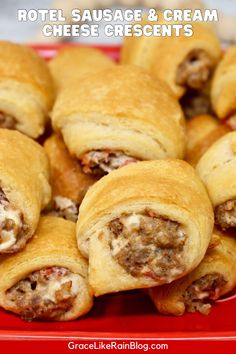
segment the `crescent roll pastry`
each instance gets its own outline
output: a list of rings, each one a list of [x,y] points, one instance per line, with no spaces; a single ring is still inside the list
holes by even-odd
[[[89,75],[81,86],[77,85],[61,92],[58,97],[52,113],[52,118],[54,129],[61,131],[64,140],[71,154],[77,157],[81,164],[84,172],[101,176],[117,168],[139,160],[149,160],[170,157],[183,157],[185,145],[185,131],[183,115],[180,107],[177,101],[165,84],[154,79],[140,68],[133,66],[119,66]]]
[[[93,72],[95,72],[115,66],[115,62],[106,55],[99,50],[94,48],[84,47],[66,47],[59,51],[57,55],[49,62],[49,67],[56,86],[57,91],[70,86],[74,83],[78,85],[82,81],[80,76]]]
[[[18,251],[24,247],[27,241],[34,233],[39,220],[40,212],[47,204],[50,200],[51,194],[51,189],[49,183],[49,165],[47,157],[43,149],[40,145],[29,138],[18,132],[5,129],[0,129],[0,253],[12,253]]]
[[[216,70],[214,75],[212,84],[211,93],[212,104],[215,111],[220,119],[234,116],[235,120],[236,110],[236,93],[235,89],[236,81],[236,45],[231,47],[226,51],[222,60],[219,64]]]
[[[85,174],[77,160],[70,155],[60,135],[54,134],[45,141],[44,146],[50,162],[51,168],[51,180],[53,199],[51,204],[47,210],[50,214],[59,216],[72,221],[77,221],[79,206],[87,190],[96,180],[94,176]]]
[[[236,132],[230,132],[225,135],[214,143],[204,154],[199,161],[196,167],[199,174],[207,189],[215,211],[215,221],[222,229],[226,229],[230,227],[236,227],[236,152]]]
[[[181,97],[185,93],[186,89],[202,89],[210,77],[213,70],[220,58],[221,54],[221,48],[220,43],[212,29],[209,25],[199,22],[191,23],[193,27],[193,33],[192,37],[187,37],[182,34],[180,36],[162,37],[145,36],[135,37],[126,37],[123,46],[121,63],[126,64],[133,64],[138,65],[146,69],[157,78],[161,79],[167,83],[177,97]],[[143,22],[143,24],[153,25],[155,22]],[[161,21],[157,24],[164,24]],[[169,21],[168,24],[174,24]]]
[[[38,228],[34,237],[30,243],[28,243],[23,251],[17,254],[5,257],[1,262],[0,271],[0,306],[7,310],[20,315],[22,319],[29,321],[36,319],[63,321],[72,320],[88,312],[92,305],[92,293],[87,280],[87,263],[78,251],[76,244],[74,223],[60,218],[49,216],[41,218]]]
[[[162,286],[149,289],[149,293],[158,311],[164,314],[178,315],[183,315],[185,311],[190,312],[198,311],[203,314],[207,315],[210,311],[213,302],[223,295],[231,291],[236,285],[236,239],[222,235],[220,244],[207,252],[203,260],[196,269],[184,277],[175,281],[170,284],[166,284]]]
[[[230,131],[229,127],[225,125],[219,123],[213,116],[207,115],[201,115],[192,118],[188,120],[186,125],[187,129],[187,144],[185,160],[191,164],[191,165],[195,166],[201,157],[210,146],[216,141]]]
[[[33,138],[37,138],[43,133],[48,113],[52,106],[54,93],[52,80],[46,62],[32,49],[21,45],[3,41],[0,41],[0,50],[1,54],[0,59],[0,128],[16,129]]]
[[[83,255],[89,258],[89,281],[94,291],[96,296],[106,293],[137,288],[143,288],[168,283],[186,274],[196,267],[203,258],[211,238],[213,226],[213,213],[210,201],[203,185],[192,167],[182,160],[165,160],[138,162],[112,172],[101,179],[90,188],[82,202],[77,225],[77,238],[79,248]]]

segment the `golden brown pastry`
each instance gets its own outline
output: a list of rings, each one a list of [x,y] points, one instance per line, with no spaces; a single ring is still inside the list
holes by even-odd
[[[213,79],[211,93],[212,104],[214,109],[216,113],[220,119],[227,118],[231,118],[236,115],[236,93],[235,89],[236,83],[236,45],[231,47],[226,51],[222,60],[219,64],[215,72]]]
[[[80,207],[80,212],[77,224],[77,238],[79,248],[82,254],[89,258],[89,281],[96,296],[106,293],[138,288],[145,288],[170,282],[183,276],[188,273],[198,265],[204,256],[212,235],[213,223],[213,212],[210,201],[204,187],[192,167],[183,161],[167,159],[163,160],[139,162],[112,172],[93,185],[87,193]]]
[[[45,62],[33,49],[21,45],[3,41],[0,41],[0,50],[1,54],[0,59],[0,128],[16,129],[33,138],[37,138],[43,133],[49,110],[51,109],[53,101],[54,92],[52,80],[49,71]]]
[[[221,56],[221,48],[220,43],[212,29],[209,25],[199,22],[192,23],[194,33],[191,38],[183,35],[178,36],[164,37],[143,36],[141,37],[126,37],[123,45],[121,63],[126,64],[133,64],[141,66],[150,72],[153,76],[166,82],[171,88],[174,93],[178,98],[182,96],[188,88],[195,89],[201,89],[210,77],[214,68]],[[165,24],[160,21],[158,24]],[[143,22],[144,25],[149,22]],[[169,21],[168,24],[174,24]],[[155,24],[152,21],[151,25]]]
[[[81,76],[95,72],[115,66],[115,62],[110,58],[99,50],[94,48],[84,47],[66,47],[59,51],[55,58],[52,59],[49,63],[49,67],[58,91],[66,87],[69,87],[74,84],[80,85],[82,81]]]
[[[38,319],[60,321],[65,321],[72,320],[88,312],[92,305],[92,293],[87,280],[87,263],[78,251],[76,244],[74,223],[56,217],[49,216],[41,218],[38,228],[34,237],[30,243],[28,243],[23,251],[14,255],[5,257],[0,263],[0,306],[7,310],[20,315],[22,319],[30,321],[34,319]]]
[[[24,135],[18,132],[5,129],[0,129],[0,221],[0,253],[12,253],[18,251],[24,247],[27,241],[34,233],[39,220],[40,212],[47,204],[50,200],[51,194],[51,188],[49,184],[49,163],[46,155],[43,149],[40,145]]]
[[[192,118],[188,120],[186,125],[187,129],[187,144],[185,160],[195,167],[201,157],[210,146],[216,141],[230,131],[229,127],[223,124],[219,124],[219,122],[213,116],[207,115],[201,115]]]
[[[178,316],[183,315],[185,311],[190,312],[198,311],[201,313],[206,315],[210,312],[212,304],[215,301],[221,296],[231,291],[236,285],[236,241],[233,237],[221,236],[221,242],[215,248],[208,250],[203,260],[196,269],[186,276],[171,283],[162,286],[149,289],[149,293],[158,311],[164,314],[169,314]]]
[[[51,214],[59,216],[72,221],[77,221],[79,205],[88,189],[96,180],[93,176],[85,174],[77,160],[70,155],[65,145],[61,136],[56,134],[54,134],[45,141],[44,146],[50,162],[51,168],[51,180],[53,200],[50,206],[47,210]]]
[[[179,104],[166,85],[154,79],[140,68],[133,66],[119,66],[89,75],[82,86],[77,85],[61,92],[58,97],[52,113],[53,128],[60,131],[71,154],[78,158],[85,173],[90,173],[101,176],[117,168],[139,160],[148,160],[172,157],[183,158],[185,146],[185,129],[183,116]]]
[[[213,144],[204,154],[199,161],[196,167],[199,174],[207,189],[215,211],[215,221],[222,229],[226,229],[230,227],[236,227],[236,152],[236,132],[229,132]]]

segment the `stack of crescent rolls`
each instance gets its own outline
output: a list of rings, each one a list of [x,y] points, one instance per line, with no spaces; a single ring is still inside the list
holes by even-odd
[[[47,64],[34,50],[18,44],[0,41],[1,56],[0,61],[0,299],[0,307],[18,315],[24,320],[69,321],[86,314],[92,307],[94,297],[127,290],[142,289],[154,303],[159,313],[179,316],[189,311],[209,314],[214,301],[230,293],[236,285],[236,239],[233,232],[236,227],[236,133],[234,129],[236,113],[236,100],[234,87],[236,83],[236,54],[234,46],[223,55],[216,34],[207,24],[195,23],[193,37],[129,37],[124,40],[120,62],[116,63],[99,50],[85,47],[65,47]]]

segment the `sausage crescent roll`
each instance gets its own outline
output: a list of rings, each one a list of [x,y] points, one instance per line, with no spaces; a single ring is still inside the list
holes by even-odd
[[[90,188],[82,202],[77,225],[77,234],[78,246],[82,254],[89,258],[89,281],[94,291],[96,296],[106,293],[137,288],[143,288],[168,283],[188,273],[200,263],[211,240],[213,225],[213,212],[211,204],[205,189],[193,168],[184,161],[167,159],[163,160],[138,162],[112,172],[101,179]]]
[[[92,293],[87,280],[87,262],[79,253],[76,245],[75,230],[75,224],[69,221],[60,218],[49,216],[41,218],[38,228],[34,237],[30,243],[28,243],[23,251],[14,255],[5,257],[0,264],[0,306],[7,310],[20,315],[22,319],[29,321],[36,319],[63,321],[72,320],[88,312],[92,305],[93,300]]]
[[[16,129],[33,138],[39,137],[44,131],[44,127],[47,119],[48,113],[52,106],[54,93],[53,84],[46,62],[32,49],[21,45],[3,41],[0,41],[0,50],[1,54],[0,59],[0,128]]]
[[[96,180],[94,176],[85,174],[77,160],[70,155],[68,150],[65,145],[61,136],[56,134],[54,134],[45,141],[44,146],[50,162],[51,168],[51,181],[53,199],[51,204],[47,209],[47,213],[61,217],[76,222],[78,215],[78,208],[84,196],[88,189]]]
[[[233,115],[235,120],[236,110],[236,93],[235,89],[236,83],[236,45],[231,47],[226,51],[222,60],[219,64],[216,70],[214,75],[212,84],[211,93],[212,104],[215,111],[220,119],[227,118],[231,118],[232,120]]]
[[[49,67],[56,86],[56,90],[58,91],[64,88],[72,85],[73,83],[79,85],[82,81],[80,77],[86,74],[109,68],[115,66],[115,62],[110,58],[99,50],[94,48],[84,47],[68,47],[61,49],[58,53],[49,63]]]
[[[201,157],[212,144],[227,133],[230,132],[230,128],[224,124],[219,124],[219,121],[212,116],[208,115],[200,115],[187,120],[186,124],[187,130],[187,142],[185,160],[191,164],[191,165],[195,166]]]
[[[236,227],[236,149],[236,132],[230,132],[225,135],[214,143],[204,154],[199,161],[196,167],[199,174],[207,189],[215,211],[215,221],[222,229],[226,229],[230,227]]]
[[[49,163],[44,150],[40,145],[26,136],[18,132],[5,129],[0,129],[0,222],[0,253],[12,253],[18,251],[24,247],[27,241],[34,233],[38,223],[41,210],[47,205],[50,200],[51,194],[51,188],[49,184]]]
[[[117,66],[117,67],[89,75],[81,87],[77,85],[61,92],[56,101],[52,115],[53,127],[61,132],[64,140],[71,154],[77,157],[81,164],[84,172],[100,176],[120,167],[139,160],[149,160],[170,157],[183,158],[185,146],[185,128],[183,114],[177,101],[165,83],[159,82],[140,68],[133,66]]]
[[[191,37],[187,37],[181,34],[180,36],[162,37],[145,36],[135,37],[126,37],[123,46],[121,63],[126,64],[133,64],[138,65],[146,69],[157,78],[162,80],[168,83],[174,93],[178,98],[182,96],[187,89],[202,89],[209,79],[214,68],[221,56],[221,48],[220,43],[212,29],[209,25],[200,22],[192,23],[194,33]],[[143,22],[143,24],[148,24],[153,25],[155,22]]]
[[[198,311],[203,314],[207,315],[210,312],[213,302],[223,295],[231,291],[236,286],[236,239],[222,235],[220,244],[207,252],[203,260],[198,267],[189,274],[182,278],[175,281],[170,284],[166,284],[162,286],[149,289],[149,293],[158,311],[164,314],[169,314],[178,316],[183,315],[185,311],[190,312]]]

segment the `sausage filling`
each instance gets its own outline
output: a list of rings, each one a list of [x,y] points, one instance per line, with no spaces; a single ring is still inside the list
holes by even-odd
[[[170,282],[184,271],[183,256],[183,251],[186,240],[186,235],[179,223],[175,222],[156,214],[152,210],[147,210],[142,214],[124,214],[119,218],[112,220],[109,224],[109,228],[111,236],[110,246],[112,255],[121,266],[134,277],[138,277],[143,276],[157,280]]]
[[[53,200],[52,206],[50,208],[49,215],[53,215],[56,216],[75,222],[77,221],[79,209],[78,205],[70,199],[66,197],[59,196],[55,196]]]
[[[94,150],[89,152],[85,154],[81,160],[82,170],[83,168],[84,173],[90,173],[96,175],[100,175],[102,176],[114,170],[124,166],[138,161],[138,159],[127,155],[120,151],[111,151],[107,149],[105,150]]]
[[[65,268],[55,266],[55,267],[46,268],[33,272],[26,278],[20,281],[8,290],[6,295],[9,301],[13,302],[13,307],[17,309],[17,313],[21,314],[21,318],[27,321],[31,321],[34,319],[42,319],[46,320],[50,319],[54,319],[62,315],[70,309],[79,291],[79,284],[78,286],[79,275],[73,273]]]
[[[215,212],[215,221],[217,225],[221,225],[219,226],[224,230],[231,227],[236,227],[236,199],[234,199],[232,200],[226,201],[226,202],[216,207]]]
[[[202,277],[191,284],[186,290],[184,294],[184,299],[187,312],[194,312],[198,311],[203,314],[208,315],[211,309],[212,302],[218,299],[221,294],[221,289],[225,286],[226,282],[223,276],[217,273],[211,273],[213,274],[208,274]]]
[[[0,112],[0,128],[15,129],[16,127],[17,122],[15,118],[9,115],[2,112]]]
[[[0,190],[0,253],[10,253],[15,251],[24,244],[23,239],[24,234],[27,232],[28,228],[24,221],[23,214],[13,206],[11,204],[2,190]]]
[[[188,90],[186,94],[180,99],[180,103],[185,115],[187,118],[191,118],[200,115],[208,114],[212,114],[213,112],[211,105],[210,96],[206,93],[199,91],[192,90]]]
[[[213,65],[212,60],[206,52],[202,50],[192,50],[187,56],[185,60],[180,64],[177,70],[176,79],[176,84],[179,85],[194,89],[201,89],[208,80],[210,76]]]

